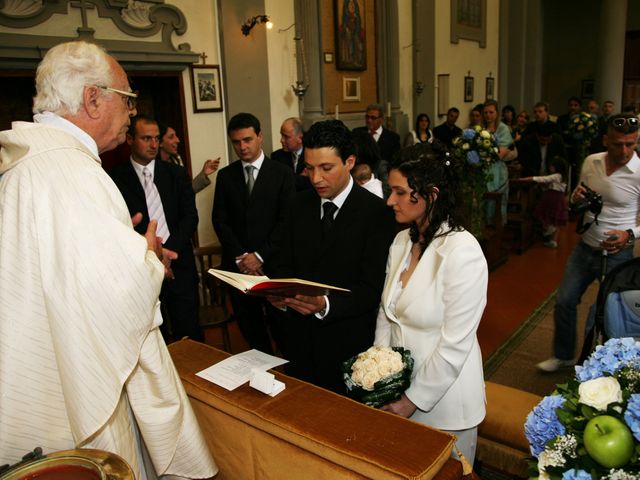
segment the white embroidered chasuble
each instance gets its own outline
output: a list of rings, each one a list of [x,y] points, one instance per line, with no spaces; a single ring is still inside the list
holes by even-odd
[[[144,472],[138,443],[129,418],[133,416],[157,474],[196,478],[212,477],[217,471],[158,328],[161,323],[158,298],[163,278],[163,266],[148,249],[146,240],[132,229],[131,218],[120,192],[102,168],[99,159],[82,142],[64,130],[34,123],[15,122],[11,131],[0,132],[0,344],[0,464],[14,462],[38,445],[46,452],[80,447],[97,448],[119,453],[135,470],[137,478],[153,477],[153,472]]]

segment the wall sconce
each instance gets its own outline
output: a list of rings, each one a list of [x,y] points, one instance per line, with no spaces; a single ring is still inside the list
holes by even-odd
[[[265,14],[261,15],[258,15],[248,19],[246,21],[241,27],[242,34],[245,36],[248,36],[253,28],[258,24],[265,23],[267,29],[271,29],[273,26],[269,16]]]

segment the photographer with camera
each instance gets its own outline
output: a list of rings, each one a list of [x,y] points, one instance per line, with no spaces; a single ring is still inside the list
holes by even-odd
[[[568,260],[563,278],[557,293],[557,302],[555,308],[554,356],[538,364],[537,369],[546,372],[554,372],[560,368],[574,365],[576,337],[576,309],[584,292],[593,281],[601,278],[614,267],[632,258],[634,241],[640,234],[637,218],[640,211],[640,159],[635,151],[638,140],[639,120],[634,114],[618,114],[609,118],[607,131],[602,140],[608,151],[591,155],[585,159],[580,176],[580,182],[571,195],[572,208],[583,215],[578,225],[578,231],[582,236]]]

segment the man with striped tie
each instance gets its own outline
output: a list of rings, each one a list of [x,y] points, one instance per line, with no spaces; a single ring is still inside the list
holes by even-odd
[[[142,213],[144,219],[135,227],[138,232],[144,232],[150,220],[158,221],[157,234],[161,238],[164,247],[177,253],[179,258],[172,261],[171,267],[174,278],[165,280],[162,287],[160,298],[168,315],[172,332],[168,332],[166,319],[162,329],[166,337],[170,333],[175,340],[186,336],[201,341],[203,337],[198,320],[197,274],[192,244],[192,237],[197,228],[198,216],[195,204],[195,196],[185,168],[157,159],[160,137],[158,122],[142,114],[132,118],[127,137],[127,142],[131,148],[131,161],[112,169],[111,175],[122,194],[132,215]]]

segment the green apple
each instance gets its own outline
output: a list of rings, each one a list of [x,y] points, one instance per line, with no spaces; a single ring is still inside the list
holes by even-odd
[[[612,416],[606,415],[603,415],[592,418],[585,427],[583,438],[585,447],[590,456],[598,463],[607,468],[616,468],[621,467],[629,461],[634,451],[634,443],[632,435],[628,427],[620,420]]]

